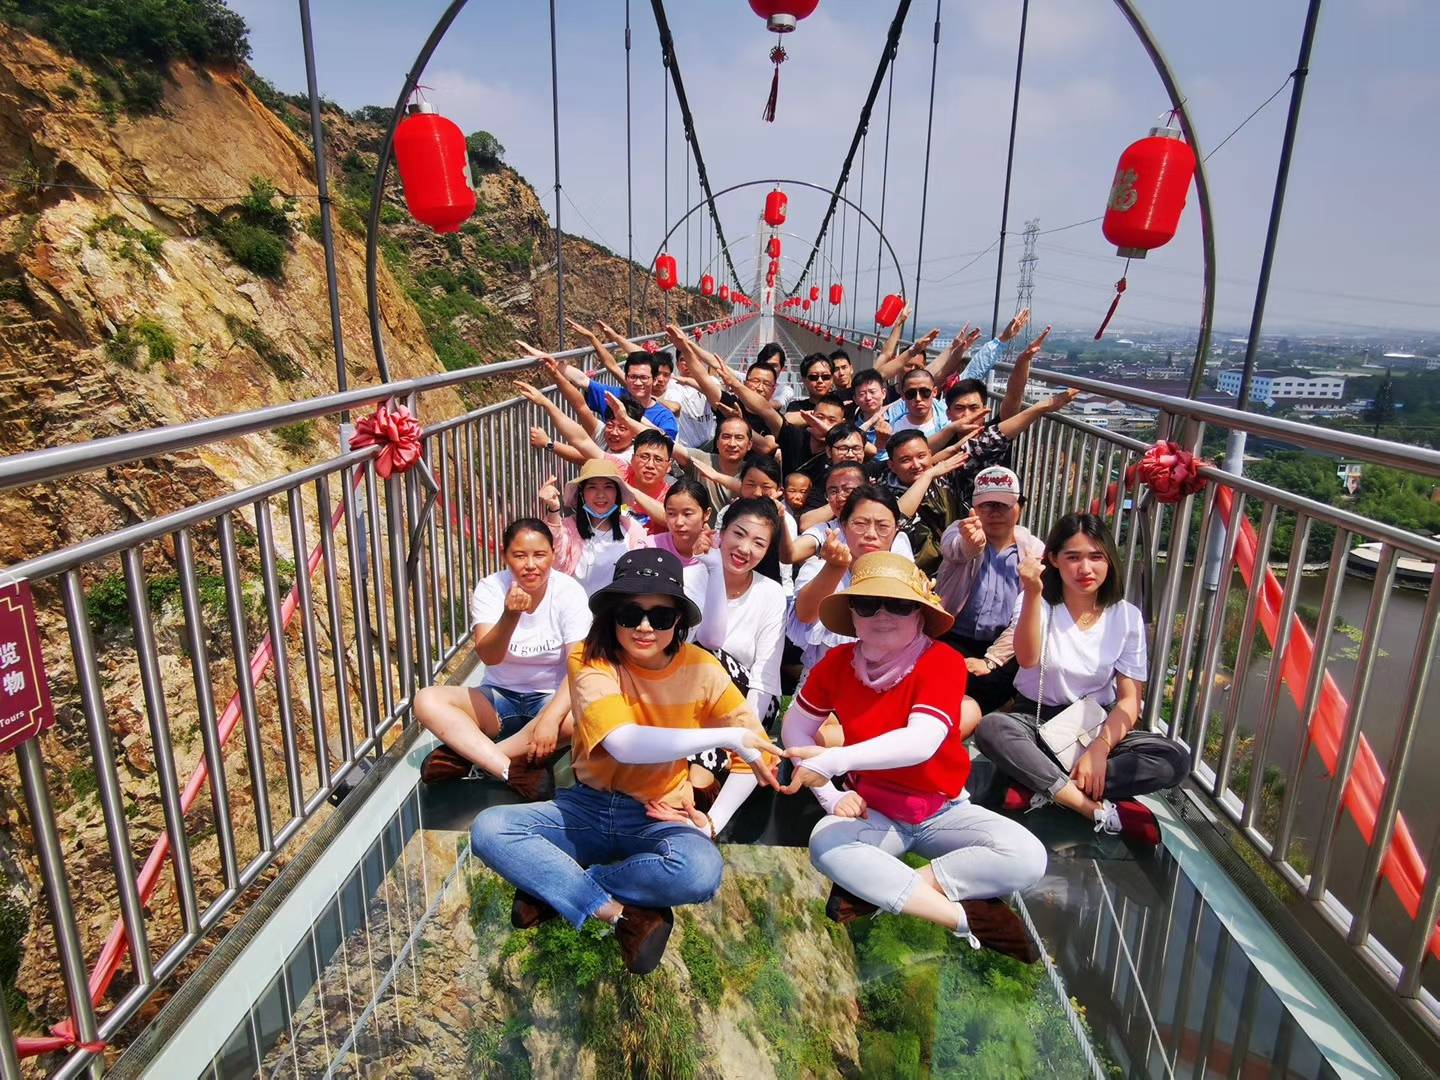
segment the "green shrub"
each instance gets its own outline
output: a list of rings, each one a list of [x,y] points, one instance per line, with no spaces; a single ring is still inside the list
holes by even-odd
[[[312,449],[316,438],[316,420],[309,419],[275,429],[276,435],[282,447],[291,454],[302,454]]]
[[[104,59],[163,66],[182,56],[201,62],[238,63],[249,58],[248,30],[242,17],[228,8],[223,0],[0,0],[0,20],[45,37],[78,57],[95,60]]]
[[[176,353],[176,340],[163,324],[152,318],[143,316],[135,319],[131,324],[134,332],[147,348],[150,362],[168,362],[174,360]]]
[[[469,160],[473,173],[478,174],[495,171],[502,165],[505,149],[495,136],[484,130],[470,134],[466,140]]]
[[[723,982],[719,956],[712,941],[695,920],[687,917],[684,926],[684,935],[680,947],[680,954],[689,973],[693,992],[713,1009],[719,1006],[723,990]]]
[[[272,339],[256,324],[247,322],[233,315],[226,315],[226,326],[235,337],[236,343],[250,347],[281,381],[295,381],[305,376],[306,372],[295,359]]]
[[[295,209],[296,201],[294,197],[282,197],[272,184],[260,177],[252,177],[249,182],[250,192],[239,203],[240,218],[247,223],[267,230],[281,237],[288,236],[293,228],[289,214]]]
[[[94,221],[85,230],[91,246],[98,246],[98,239],[101,233],[109,233],[122,238],[122,244],[118,250],[122,257],[143,265],[148,265],[150,261],[160,258],[163,252],[164,235],[153,229],[132,227],[119,213],[112,213]]]
[[[146,370],[156,361],[166,362],[174,360],[176,352],[176,340],[163,324],[149,317],[140,316],[121,326],[105,345],[105,353],[112,361],[134,370]],[[142,348],[146,351],[142,362],[141,353]]]
[[[0,894],[0,983],[12,1028],[21,1027],[29,1017],[28,1003],[15,984],[24,951],[24,946],[29,927],[30,908],[12,893]]]
[[[221,223],[216,230],[216,237],[237,264],[262,276],[279,279],[283,274],[287,250],[283,240],[268,230],[237,220]]]

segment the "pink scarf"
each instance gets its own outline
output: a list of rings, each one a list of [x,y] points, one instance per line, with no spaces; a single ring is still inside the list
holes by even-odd
[[[920,616],[916,615],[917,625],[915,635],[908,644],[890,656],[876,663],[867,661],[863,655],[864,641],[858,642],[852,656],[853,665],[857,677],[863,685],[875,692],[885,692],[897,685],[913,670],[918,661],[933,643],[918,624]]]

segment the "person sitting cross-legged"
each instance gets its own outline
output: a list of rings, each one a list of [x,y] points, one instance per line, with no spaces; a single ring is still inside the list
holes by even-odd
[[[471,829],[472,852],[516,887],[511,924],[522,929],[559,916],[578,928],[592,918],[613,925],[626,969],[644,975],[659,965],[674,922],[673,906],[708,902],[720,887],[724,863],[714,839],[759,783],[777,787],[772,768],[782,751],[766,740],[756,716],[717,659],[685,640],[701,613],[686,595],[680,560],[671,552],[646,549],[626,553],[617,563],[612,583],[589,598],[593,621],[583,646],[570,653],[568,682],[574,716],[572,756],[576,785],[558,790],[553,801],[489,808],[478,816]],[[733,757],[727,777],[708,813],[696,809],[687,756],[723,746]]]
[[[809,841],[812,864],[835,883],[826,911],[842,923],[880,908],[894,915],[906,914],[941,925],[977,948],[983,945],[1031,964],[1038,959],[1038,949],[1005,899],[1039,880],[1047,866],[1045,848],[1025,827],[970,802],[964,790],[971,762],[964,742],[969,733],[963,709],[966,673],[962,657],[934,641],[952,625],[928,579],[914,564],[890,552],[871,552],[854,561],[849,587],[821,601],[821,618],[830,631],[857,640],[832,648],[811,672],[783,720],[783,741],[796,768],[786,794],[810,786],[828,815],[815,826]],[[844,746],[826,748],[815,745],[821,724],[833,713],[844,734]],[[929,859],[929,866],[916,871],[901,859],[908,851]],[[848,790],[836,790],[831,778],[846,773]]]

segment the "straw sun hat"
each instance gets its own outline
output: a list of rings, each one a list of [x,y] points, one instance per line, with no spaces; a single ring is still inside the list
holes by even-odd
[[[921,604],[924,632],[932,638],[938,638],[952,627],[955,618],[945,610],[928,577],[911,560],[890,552],[873,552],[856,559],[851,568],[851,583],[849,587],[824,599],[820,606],[820,620],[826,628],[835,633],[849,637],[856,637],[855,623],[848,603],[851,597],[879,597],[913,601]]]
[[[563,503],[567,506],[573,505],[577,491],[581,489],[585,482],[592,479],[604,479],[613,482],[617,487],[619,495],[618,500],[619,504],[628,504],[633,502],[633,497],[629,488],[618,468],[611,460],[591,458],[585,461],[578,475],[566,484],[563,493]]]

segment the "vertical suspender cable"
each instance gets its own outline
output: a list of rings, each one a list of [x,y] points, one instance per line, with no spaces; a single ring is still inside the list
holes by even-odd
[[[552,86],[552,119],[555,175],[555,231],[556,286],[557,290],[556,305],[557,348],[563,350],[565,346],[564,297],[564,277],[561,222],[561,187],[559,117],[558,110],[558,69],[555,0],[550,0],[549,8],[550,22],[550,42]]]
[[[884,229],[889,170],[888,165],[890,142],[891,121],[893,109],[894,54],[889,67],[889,83],[887,91],[887,110],[886,114],[884,148],[882,163],[882,187],[877,240],[875,305],[878,310],[880,300],[880,287],[881,277],[879,268],[882,264],[884,252]]]
[[[339,301],[333,230],[321,109],[318,86],[309,0],[299,0],[300,15],[310,110],[310,125],[316,165],[316,180],[326,273],[327,293],[331,318],[331,330],[336,369],[337,391],[343,393],[348,389]],[[348,422],[348,410],[342,416],[342,423]]]
[[[663,146],[662,156],[663,190],[663,228],[670,229],[668,176],[669,156],[669,102],[670,70],[667,56],[662,50],[662,62],[665,74],[665,83],[662,89],[662,94],[664,103],[662,132]],[[662,302],[665,321],[669,322],[669,306],[668,291],[662,291]],[[650,272],[654,273],[654,268],[650,267]]]
[[[630,2],[626,0],[624,44],[625,51],[626,163],[627,222],[627,252],[628,334],[633,336],[636,330],[635,309],[635,293],[633,253],[633,181],[632,136],[631,69],[631,47]]]
[[[687,284],[691,281],[690,247],[691,227],[691,220],[687,217],[685,225],[685,274],[684,279]],[[690,146],[687,139],[685,146],[685,183],[686,187],[685,204],[687,208],[691,205],[690,198]]]
[[[843,281],[845,273],[845,256],[848,243],[848,219],[849,215],[848,196],[848,178],[844,190],[847,201],[842,209],[840,251],[840,257],[838,261],[838,283],[843,287]],[[844,326],[843,309],[843,303],[835,308],[833,315],[833,321]]]
[[[857,214],[857,230],[855,256],[852,277],[852,285],[850,295],[849,315],[846,325],[856,327],[856,307],[860,269],[860,252],[863,229]],[[866,151],[868,143],[868,131],[862,137],[860,185],[858,203],[863,212],[866,165]]]
[[[992,320],[991,338],[998,334],[998,316],[1003,277],[1004,258],[1015,143],[1027,29],[1029,0],[1023,0],[1012,102],[1012,108],[1002,208]]]
[[[928,196],[928,184],[933,126],[933,114],[941,25],[940,21],[942,0],[936,0],[936,12],[933,33],[932,63],[927,120],[926,148],[922,184],[922,199],[915,279],[915,291],[913,303],[912,330],[919,329],[918,308],[923,266],[923,252]]]

